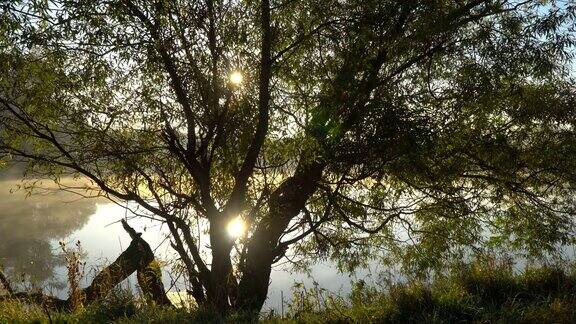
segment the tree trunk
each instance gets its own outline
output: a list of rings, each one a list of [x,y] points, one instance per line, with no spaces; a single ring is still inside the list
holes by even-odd
[[[161,268],[155,260],[154,260],[145,267],[137,270],[137,280],[145,298],[148,300],[160,305],[172,305],[167,296],[162,280]]]
[[[127,278],[131,274],[139,269],[144,268],[153,260],[146,251],[146,247],[138,240],[132,240],[128,248],[120,254],[120,256],[111,264],[98,273],[89,286],[83,290],[85,297],[85,303],[89,304],[96,300],[106,296],[115,286]],[[151,247],[147,246],[148,250]]]
[[[98,273],[89,286],[82,291],[85,296],[85,302],[90,303],[107,295],[111,289],[124,280],[133,272],[137,271],[137,278],[145,297],[152,299],[155,302],[162,305],[169,305],[171,304],[166,295],[163,284],[161,280],[161,272],[155,260],[154,255],[148,243],[141,238],[141,233],[137,233],[134,229],[129,226],[126,221],[122,220],[122,224],[124,228],[132,238],[130,245],[113,263]]]
[[[250,251],[247,256],[246,263],[243,269],[243,275],[239,285],[238,300],[237,308],[248,315],[257,316],[261,309],[267,297],[271,271],[274,255],[272,246],[266,245],[265,240],[262,240],[253,238],[249,247]]]
[[[298,215],[304,207],[307,201],[317,189],[325,164],[321,161],[316,161],[309,164],[299,164],[295,175],[283,182],[272,194],[268,202],[269,212],[260,222],[248,244],[245,262],[242,269],[243,275],[238,287],[238,309],[247,314],[257,317],[267,297],[271,271],[271,267],[276,257],[281,253],[278,246],[280,238],[292,219]]]
[[[226,231],[227,220],[221,213],[211,220],[210,227],[210,237],[212,252],[212,262],[210,274],[210,288],[208,294],[208,302],[213,308],[222,314],[227,314],[231,309],[231,298],[232,296],[230,287],[236,285],[232,270],[232,265],[230,255],[231,250],[233,246],[233,241]]]

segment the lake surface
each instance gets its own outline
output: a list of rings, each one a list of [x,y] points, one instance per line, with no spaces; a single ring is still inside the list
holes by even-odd
[[[2,173],[0,179],[0,265],[18,288],[29,290],[35,287],[40,287],[46,292],[63,298],[68,297],[65,260],[58,242],[65,242],[67,247],[74,248],[76,242],[80,241],[86,263],[81,287],[87,286],[97,272],[117,258],[122,251],[130,244],[130,239],[118,221],[130,215],[125,208],[102,198],[96,199],[80,199],[78,195],[55,189],[48,180],[40,186],[47,189],[28,196],[26,189],[15,190],[22,184],[17,175]],[[281,309],[282,294],[285,301],[289,300],[292,288],[296,282],[304,283],[306,287],[312,287],[315,281],[320,287],[343,296],[349,292],[351,279],[365,279],[370,283],[367,270],[359,271],[353,278],[338,272],[334,264],[326,261],[313,266],[309,275],[293,271],[287,264],[277,266],[273,269],[268,298],[264,310],[274,309],[278,313]],[[143,238],[150,244],[157,258],[165,262],[163,269],[163,280],[167,289],[173,293],[183,290],[182,279],[172,268],[173,263],[167,262],[176,259],[176,254],[170,247],[166,237],[167,230],[151,220],[143,218],[129,219],[129,224],[142,234]],[[120,285],[135,292],[138,290],[134,274]],[[576,259],[576,250],[572,247],[562,249],[571,260]],[[372,263],[371,272],[377,276],[379,268]],[[518,267],[523,268],[523,261],[519,260]],[[203,237],[204,245],[208,240]]]
[[[69,249],[75,248],[75,243],[79,241],[84,252],[83,259],[86,263],[84,270],[85,275],[80,286],[87,286],[97,271],[117,258],[122,251],[130,244],[130,239],[118,220],[130,215],[123,206],[116,205],[102,198],[96,199],[81,198],[75,194],[55,189],[48,180],[40,186],[46,189],[28,196],[27,190],[17,188],[23,184],[16,176],[5,176],[0,182],[0,264],[13,283],[21,289],[41,288],[46,292],[64,298],[68,295],[67,289],[65,260],[58,242],[63,241]],[[302,282],[308,287],[313,285],[312,277],[321,287],[336,293],[345,294],[350,291],[350,278],[336,270],[333,264],[326,262],[312,267],[310,275],[294,272],[286,265],[276,266],[273,271],[268,299],[264,309],[273,309],[280,312],[281,294],[287,301],[291,293],[291,289],[296,282]],[[151,246],[159,260],[174,260],[176,255],[166,239],[166,230],[151,220],[140,218],[128,221]],[[163,280],[166,288],[174,292],[182,290],[182,279],[176,278],[169,263],[163,267]],[[122,283],[122,287],[137,291],[134,275]],[[366,271],[362,271],[358,276],[366,275]]]

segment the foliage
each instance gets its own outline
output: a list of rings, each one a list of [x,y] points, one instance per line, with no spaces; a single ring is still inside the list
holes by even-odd
[[[91,182],[83,190],[95,190],[113,200],[134,201],[152,218],[168,224],[174,246],[186,268],[191,290],[199,304],[211,304],[221,311],[248,310],[257,313],[265,302],[272,264],[288,256],[300,266],[328,258],[338,261],[342,270],[353,270],[377,256],[388,262],[401,261],[405,269],[419,271],[442,266],[444,260],[500,245],[538,255],[574,242],[576,162],[574,57],[576,5],[562,1],[517,0],[423,1],[223,1],[127,1],[10,0],[1,6],[0,65],[0,155],[13,163],[27,162],[29,176],[48,176],[60,183],[64,176],[87,177]],[[226,224],[239,215],[248,223],[248,233],[238,241],[226,234]],[[201,247],[199,227],[208,227],[210,248]],[[238,86],[227,79],[233,71],[241,71],[245,81]]]
[[[425,322],[435,323],[472,322],[541,323],[545,322],[570,323],[576,319],[576,275],[573,267],[546,266],[526,268],[521,274],[514,274],[509,264],[503,263],[477,261],[471,264],[455,267],[452,272],[440,275],[429,285],[418,281],[382,286],[369,285],[362,281],[356,282],[350,294],[346,297],[334,295],[316,288],[308,290],[303,287],[295,289],[288,314],[283,318],[276,315],[261,318],[262,323],[390,323]],[[51,313],[51,319],[55,322],[83,323],[87,322],[144,323],[188,323],[226,322],[235,323],[243,320],[241,315],[231,315],[226,321],[215,312],[205,309],[175,309],[137,302],[132,294],[117,290],[101,302],[71,313]],[[17,319],[24,322],[49,321],[44,309],[35,306],[25,305],[18,302],[5,301],[0,303],[0,321],[13,321]]]

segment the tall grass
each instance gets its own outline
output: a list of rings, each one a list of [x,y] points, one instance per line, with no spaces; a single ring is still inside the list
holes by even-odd
[[[83,305],[83,298],[79,283],[84,274],[84,267],[87,264],[80,259],[83,253],[80,241],[77,241],[74,249],[69,249],[63,241],[58,242],[65,257],[67,268],[67,276],[69,288],[69,299],[71,304],[71,308],[75,310],[81,308]]]
[[[490,262],[475,262],[462,265],[434,277],[431,283],[415,280],[400,284],[369,285],[362,281],[355,282],[351,291],[347,296],[334,295],[318,287],[307,289],[301,286],[295,291],[285,319],[273,315],[262,317],[262,322],[271,323],[457,323],[461,322],[496,323],[576,323],[576,273],[573,268],[552,266],[530,268],[516,275],[509,264]],[[237,314],[225,320],[216,313],[201,309],[178,309],[162,307],[143,302],[126,291],[114,290],[106,299],[70,313],[50,313],[52,322],[85,323],[99,323],[103,322],[130,323],[150,322],[155,323],[205,323],[242,322],[242,317]],[[46,312],[40,307],[16,301],[0,302],[0,322],[49,322]]]
[[[302,323],[432,323],[478,322],[523,323],[576,323],[576,273],[573,268],[563,268],[555,266],[545,266],[537,268],[530,268],[519,274],[515,274],[509,264],[490,262],[475,262],[460,266],[447,273],[437,275],[429,284],[416,280],[401,284],[396,284],[385,286],[370,286],[361,281],[355,283],[350,294],[345,297],[335,296],[316,288],[310,289],[300,289],[295,292],[286,321]]]

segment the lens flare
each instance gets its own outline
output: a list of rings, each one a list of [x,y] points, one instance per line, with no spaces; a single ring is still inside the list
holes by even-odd
[[[230,82],[235,85],[240,85],[243,81],[243,76],[240,72],[236,71],[232,73],[231,72],[230,78]]]
[[[246,226],[245,222],[240,218],[242,217],[236,217],[228,223],[227,227],[227,231],[230,236],[234,238],[236,238],[240,237],[244,234],[246,230]]]

